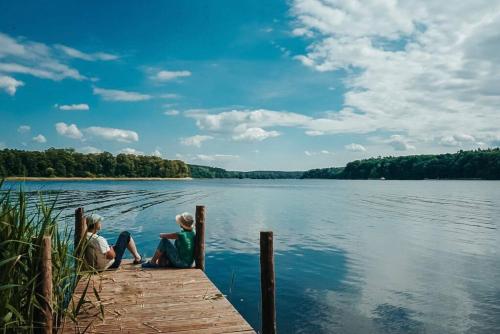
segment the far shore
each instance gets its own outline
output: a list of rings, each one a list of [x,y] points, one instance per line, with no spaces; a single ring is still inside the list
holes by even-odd
[[[94,177],[96,178],[88,177],[7,177],[6,180],[11,181],[169,181],[186,180],[190,180],[194,179],[190,177],[176,178],[169,178],[147,177]]]

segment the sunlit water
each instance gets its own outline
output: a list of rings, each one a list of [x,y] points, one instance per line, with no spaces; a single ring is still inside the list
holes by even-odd
[[[260,325],[259,297],[259,230],[272,230],[275,234],[278,330],[284,333],[500,333],[500,182],[464,181],[352,181],[330,180],[199,180],[195,181],[130,181],[36,182],[23,184],[25,190],[44,190],[52,198],[57,195],[63,221],[73,226],[73,209],[83,205],[87,212],[96,212],[105,217],[103,235],[113,241],[120,230],[129,230],[136,240],[141,252],[151,257],[161,232],[175,231],[174,214],[185,211],[194,212],[196,203],[207,206],[207,274],[256,330]],[[8,182],[4,188],[18,187],[19,183]]]

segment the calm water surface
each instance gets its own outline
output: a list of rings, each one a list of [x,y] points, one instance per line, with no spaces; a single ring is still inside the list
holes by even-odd
[[[352,181],[330,180],[199,180],[195,181],[123,181],[35,182],[23,183],[26,190],[44,190],[50,198],[57,195],[64,223],[73,224],[73,209],[82,206],[105,217],[103,235],[113,241],[121,230],[129,230],[137,241],[140,251],[149,256],[153,254],[160,232],[175,231],[174,214],[184,211],[193,212],[196,204],[207,205],[207,274],[251,324],[254,328],[259,329],[259,230],[273,230],[275,235],[278,331],[287,333],[500,333],[500,182],[472,181]],[[17,187],[19,183],[8,182],[6,187]]]

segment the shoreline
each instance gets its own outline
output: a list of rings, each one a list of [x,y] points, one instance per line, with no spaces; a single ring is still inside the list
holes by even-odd
[[[5,180],[8,181],[175,181],[180,180],[185,181],[192,180],[194,179],[190,177],[176,178],[168,178],[146,177],[98,177],[94,178],[86,177],[6,177]]]
[[[462,178],[455,178],[427,179],[429,178],[421,179],[387,179],[383,180],[377,179],[348,179],[326,178],[261,178],[263,179],[255,178],[194,178],[190,177],[174,178],[141,177],[98,177],[94,178],[86,177],[5,177],[5,181],[30,181],[34,182],[51,181],[181,181],[204,180],[319,180],[339,180],[362,181],[438,181],[499,181],[499,179]]]

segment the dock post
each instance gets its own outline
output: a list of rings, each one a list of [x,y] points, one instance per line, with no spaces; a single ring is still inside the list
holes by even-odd
[[[275,296],[275,280],[274,263],[273,240],[273,231],[260,231],[260,254],[261,276],[261,280],[262,328],[262,334],[276,334],[276,319]]]
[[[195,216],[196,222],[195,227],[196,231],[195,238],[195,262],[196,268],[205,271],[205,206],[196,206],[196,212]]]
[[[81,246],[81,242],[84,238],[86,230],[86,224],[84,214],[84,210],[81,206],[75,210],[75,219],[74,240],[74,246],[75,256],[79,257],[79,253]]]
[[[39,316],[41,328],[37,333],[52,334],[53,329],[52,298],[52,292],[53,288],[52,283],[52,274],[51,243],[51,236],[44,236],[42,240],[42,253],[40,267],[40,280],[39,285],[40,305]]]

